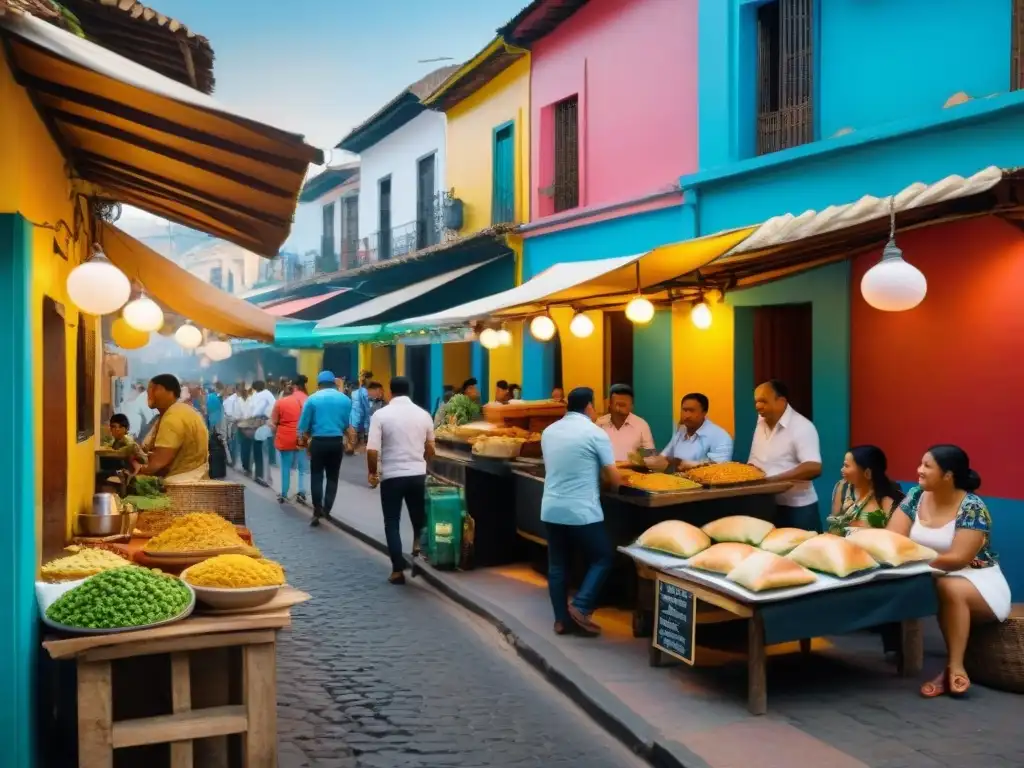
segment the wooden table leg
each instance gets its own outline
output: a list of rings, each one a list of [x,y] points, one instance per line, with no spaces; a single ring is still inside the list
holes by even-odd
[[[193,682],[191,689],[191,703],[194,708],[200,709],[226,705],[240,702],[231,700],[230,689],[231,668],[236,656],[237,648],[213,648],[193,652],[190,657],[190,671]],[[226,768],[230,765],[229,754],[229,738],[223,736],[198,740],[192,744],[194,763],[205,768]]]
[[[766,713],[767,707],[766,673],[766,660],[765,637],[763,621],[759,613],[755,612],[753,616],[748,620],[748,710],[755,715],[761,715]]]
[[[248,722],[245,739],[244,760],[246,768],[273,768],[277,765],[276,678],[276,642],[245,646],[244,651],[244,702],[247,710]]]
[[[172,712],[177,714],[191,711],[191,690],[189,654],[185,652],[177,652],[170,655],[171,666]],[[172,742],[170,746],[171,768],[193,768],[193,741]]]
[[[901,621],[901,640],[898,664],[899,675],[906,677],[916,676],[920,674],[923,667],[923,627],[920,619],[914,619]]]
[[[88,662],[80,659],[77,665],[77,688],[79,756],[79,768],[113,768],[113,743],[112,736],[113,722],[111,661]]]

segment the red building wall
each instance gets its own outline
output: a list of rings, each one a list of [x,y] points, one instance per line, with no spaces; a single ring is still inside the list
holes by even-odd
[[[874,443],[886,450],[893,479],[915,482],[919,459],[931,443],[956,443],[969,452],[973,466],[983,477],[982,496],[1024,500],[1024,457],[1021,453],[1021,438],[1024,433],[1024,232],[993,216],[923,228],[897,236],[906,259],[924,272],[928,281],[928,295],[919,307],[904,313],[885,313],[870,308],[860,294],[860,278],[879,258],[880,250],[857,258],[853,266],[851,318],[852,389],[851,400],[851,436],[854,444]]]

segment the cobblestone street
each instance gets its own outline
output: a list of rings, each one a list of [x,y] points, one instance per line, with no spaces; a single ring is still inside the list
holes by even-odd
[[[280,761],[282,768],[427,768],[489,766],[587,766],[591,768],[627,768],[646,764],[603,731],[522,662],[493,629],[436,594],[416,579],[403,588],[387,584],[387,559],[328,526],[310,529],[307,517],[275,503],[265,491],[249,490],[246,499],[248,523],[264,553],[286,565],[290,583],[313,594],[314,599],[294,610],[292,629],[281,634],[278,657]],[[338,505],[353,488],[343,483]]]

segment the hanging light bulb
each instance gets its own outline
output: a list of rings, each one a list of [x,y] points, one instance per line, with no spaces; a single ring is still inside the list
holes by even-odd
[[[922,302],[927,292],[927,280],[921,271],[903,259],[903,254],[895,240],[895,197],[890,199],[890,238],[883,251],[881,261],[867,271],[861,281],[861,293],[866,302],[874,308],[883,311],[896,312],[910,310]]]
[[[504,347],[512,346],[513,342],[513,337],[510,331],[504,328],[497,331],[499,346]]]
[[[111,339],[120,349],[131,350],[138,349],[143,347],[149,342],[149,332],[138,330],[127,323],[124,318],[118,318],[111,324]]]
[[[711,310],[705,299],[701,299],[699,302],[695,303],[691,311],[691,320],[694,326],[699,329],[704,330],[711,326],[713,318]]]
[[[532,318],[530,325],[530,332],[538,341],[547,341],[553,338],[556,332],[556,326],[553,320],[546,314]]]
[[[222,340],[213,340],[208,343],[205,348],[205,355],[211,360],[215,362],[226,360],[232,356],[232,348],[229,342]]]
[[[498,348],[500,345],[500,338],[498,333],[499,332],[491,328],[486,328],[479,333],[479,342],[485,349],[492,350]]]
[[[125,305],[131,294],[131,285],[127,276],[108,260],[99,244],[94,244],[91,258],[75,267],[67,277],[66,287],[69,298],[81,311],[91,315],[100,316],[113,313]]]
[[[164,325],[164,313],[158,304],[142,292],[137,298],[128,302],[122,310],[122,316],[129,325],[138,330],[149,332],[158,331]]]
[[[594,323],[585,313],[577,313],[572,319],[570,323],[569,329],[572,334],[578,338],[587,338],[594,332]]]
[[[625,310],[626,317],[632,322],[638,324],[648,324],[653,318],[655,313],[655,309],[652,303],[644,297],[640,296],[635,298],[628,303]]]
[[[179,328],[175,333],[175,339],[179,345],[186,349],[196,349],[202,344],[203,338],[202,332],[192,324],[187,322]]]

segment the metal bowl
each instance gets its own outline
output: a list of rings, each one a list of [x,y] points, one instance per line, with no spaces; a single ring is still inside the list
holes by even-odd
[[[121,503],[116,494],[110,493],[97,493],[93,495],[92,506],[92,516],[108,516],[119,515],[121,512]]]
[[[89,537],[100,537],[120,535],[124,532],[124,528],[128,523],[128,516],[120,514],[102,515],[79,514],[76,519],[76,528],[78,535]]]

